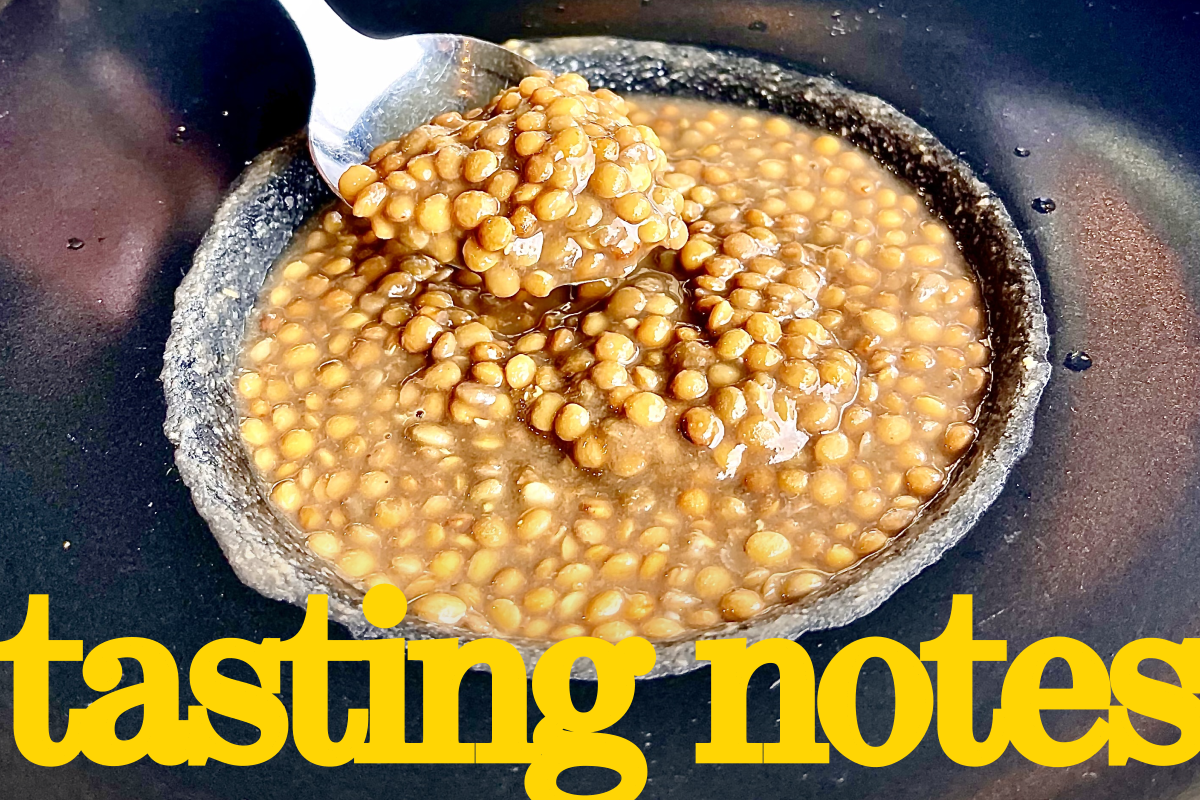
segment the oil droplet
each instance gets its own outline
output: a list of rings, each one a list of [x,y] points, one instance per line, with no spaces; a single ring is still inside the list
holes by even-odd
[[[765,32],[769,29],[767,23],[761,20],[755,20],[749,24],[748,29],[754,32]]]
[[[80,239],[75,237],[69,238],[67,243],[68,249],[73,250],[78,250],[84,247],[84,241]]]
[[[1037,212],[1043,214],[1048,214],[1056,209],[1056,204],[1054,200],[1047,197],[1038,197],[1033,200],[1031,204],[1032,208]]]
[[[1019,147],[1015,147],[1013,152],[1015,156],[1022,158],[1028,157],[1031,155],[1031,151],[1027,148],[1018,146]]]
[[[1093,364],[1091,357],[1085,352],[1081,350],[1074,350],[1067,354],[1063,363],[1066,368],[1076,372],[1081,372],[1090,368]]]

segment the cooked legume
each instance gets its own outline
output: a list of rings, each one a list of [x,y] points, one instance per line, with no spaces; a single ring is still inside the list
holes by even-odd
[[[944,224],[930,214],[913,191],[847,142],[780,117],[697,102],[642,98],[627,102],[574,76],[534,76],[478,112],[444,115],[374,152],[368,164],[348,169],[339,186],[349,202],[314,219],[268,278],[236,383],[243,439],[276,507],[295,523],[311,552],[363,587],[390,581],[406,591],[413,615],[431,622],[524,637],[673,638],[805,597],[900,533],[944,486],[976,437],[975,418],[990,377],[986,318],[974,277]]]
[[[656,181],[668,165],[655,133],[647,127],[634,127],[627,118],[625,101],[606,90],[592,92],[580,76],[539,73],[495,98],[486,108],[440,115],[428,124],[375,149],[366,163],[350,168],[340,179],[339,188],[355,216],[369,219],[376,238],[396,241],[409,252],[417,252],[482,273],[489,292],[499,297],[512,297],[523,288],[535,296],[546,296],[557,284],[624,276],[653,246],[681,247],[689,232],[680,217],[684,199],[677,191]]]

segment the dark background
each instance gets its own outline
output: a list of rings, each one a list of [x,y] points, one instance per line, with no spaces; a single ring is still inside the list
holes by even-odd
[[[844,629],[803,638],[819,672],[842,645],[865,636],[888,635],[913,649],[942,630],[954,593],[974,593],[977,637],[1008,639],[1010,657],[1036,639],[1057,634],[1081,638],[1106,658],[1137,637],[1182,638],[1200,633],[1197,450],[1200,415],[1200,344],[1197,294],[1200,254],[1200,5],[1072,0],[733,2],[729,0],[571,0],[521,3],[340,1],[337,10],[366,32],[456,31],[492,39],[598,33],[737,47],[791,60],[893,102],[965,156],[1006,201],[1035,252],[1053,324],[1055,373],[1042,404],[1034,444],[996,505],[963,543],[870,616]],[[0,0],[0,640],[18,631],[29,593],[51,594],[52,635],[95,643],[118,636],[145,636],[167,645],[182,666],[201,645],[217,637],[286,637],[298,628],[301,611],[263,598],[239,584],[191,503],[161,429],[165,409],[158,378],[175,288],[224,190],[251,157],[302,126],[313,81],[301,41],[272,1]],[[838,758],[823,766],[696,766],[693,744],[707,739],[709,673],[644,683],[616,731],[643,747],[649,763],[649,797],[1164,798],[1187,794],[1200,768],[1106,767],[1104,751],[1089,763],[1061,771],[1036,767],[1011,752],[986,769],[957,768],[940,751],[934,733],[900,765],[876,771]],[[521,796],[524,768],[473,765],[316,768],[288,749],[260,768],[164,768],[147,763],[111,770],[80,762],[48,771],[26,763],[11,743],[11,666],[0,669],[0,798],[301,798]],[[874,660],[860,679],[859,720],[869,741],[879,743],[891,728],[892,688],[886,667]],[[763,669],[751,683],[751,736],[774,739],[779,711],[773,673]],[[54,727],[94,697],[70,665],[53,671]],[[365,704],[364,672],[349,666],[331,676],[334,708]],[[998,699],[1003,665],[977,668],[978,732]],[[1071,738],[1091,723],[1086,713],[1046,713],[1050,730]],[[488,677],[472,674],[463,688],[464,707],[487,708]],[[487,714],[463,714],[464,740],[487,740]],[[1095,366],[1081,373],[1060,366],[1073,349],[1087,350]],[[602,772],[570,776],[575,790],[609,788]],[[1171,742],[1175,729],[1145,723],[1148,737]],[[1036,196],[1054,198],[1056,211],[1038,215],[1030,204]]]

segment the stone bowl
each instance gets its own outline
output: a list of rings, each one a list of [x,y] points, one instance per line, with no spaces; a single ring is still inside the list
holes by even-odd
[[[948,224],[980,279],[994,350],[993,381],[982,408],[977,441],[939,496],[888,546],[832,578],[822,588],[796,603],[772,606],[755,618],[656,644],[657,664],[646,677],[680,674],[696,668],[695,640],[743,636],[751,642],[776,637],[793,639],[807,632],[845,625],[871,611],[962,539],[1000,493],[1009,473],[1030,444],[1038,402],[1049,376],[1047,323],[1032,259],[1001,200],[927,130],[878,98],[854,92],[830,80],[742,54],[642,41],[582,37],[509,43],[552,72],[575,71],[614,91],[703,98],[780,113],[841,136],[866,150],[921,192],[932,210]],[[307,552],[302,535],[268,503],[267,487],[257,480],[240,437],[233,385],[241,343],[265,276],[303,222],[333,199],[309,160],[302,136],[261,155],[246,169],[220,207],[178,291],[162,376],[168,409],[165,431],[176,447],[176,463],[195,503],[240,579],[266,596],[304,606],[308,593],[328,594],[331,616],[357,637],[476,638],[474,634],[409,618],[387,631],[370,626],[361,610],[362,589]],[[531,669],[549,642],[511,639]],[[576,677],[595,679],[590,661],[576,665]]]

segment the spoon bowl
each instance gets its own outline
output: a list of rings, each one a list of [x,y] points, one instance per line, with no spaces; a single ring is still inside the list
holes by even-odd
[[[308,126],[309,151],[319,174],[339,198],[338,179],[349,166],[365,162],[374,147],[419,126],[438,114],[482,106],[504,89],[515,84],[538,69],[537,65],[501,46],[478,39],[452,34],[417,34],[388,39],[373,39],[354,30],[321,0],[279,0],[305,41],[314,67],[315,88]]]

